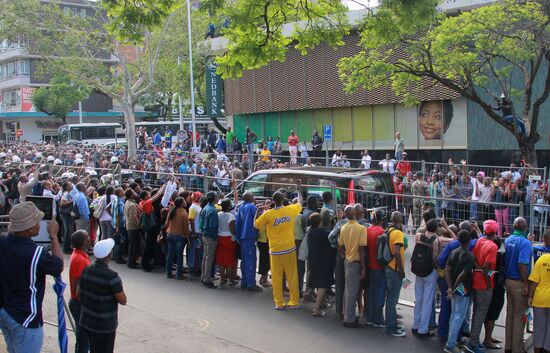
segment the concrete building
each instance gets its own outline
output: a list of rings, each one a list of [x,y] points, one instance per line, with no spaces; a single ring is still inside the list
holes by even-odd
[[[349,156],[358,157],[362,149],[369,148],[374,159],[383,159],[386,152],[391,152],[395,132],[399,131],[404,139],[409,159],[422,159],[433,161],[459,160],[464,157],[471,163],[506,165],[520,159],[515,139],[511,133],[494,122],[475,104],[466,100],[455,92],[439,85],[428,86],[420,98],[421,104],[415,107],[406,107],[400,103],[401,99],[388,87],[368,91],[363,90],[351,95],[345,93],[338,75],[337,64],[340,58],[354,55],[359,52],[359,35],[353,34],[344,39],[345,45],[334,50],[323,44],[303,56],[294,49],[289,50],[284,62],[273,62],[260,69],[246,71],[240,79],[224,80],[225,110],[232,118],[234,128],[239,138],[244,138],[244,127],[249,126],[260,138],[279,137],[285,143],[291,130],[295,130],[301,141],[311,142],[312,131],[317,129],[321,133],[324,124],[333,125],[333,139],[329,146],[331,150],[341,149]],[[543,111],[538,131],[543,136],[537,145],[539,152],[539,165],[545,165],[550,154],[550,124],[548,118],[550,102],[543,104]],[[486,0],[451,0],[442,3],[439,10],[451,14],[492,3]],[[439,111],[441,123],[438,132],[423,123],[424,111]],[[348,12],[351,23],[363,17],[365,10],[357,10]],[[213,48],[222,49],[227,45],[224,37],[211,40]],[[534,90],[540,92],[544,83],[539,77]]]

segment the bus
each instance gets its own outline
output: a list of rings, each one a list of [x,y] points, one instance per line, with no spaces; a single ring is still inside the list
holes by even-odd
[[[100,144],[115,143],[118,141],[124,141],[125,139],[124,133],[120,124],[116,123],[85,123],[81,124],[66,124],[58,128],[59,143],[64,144],[86,143],[87,144]]]

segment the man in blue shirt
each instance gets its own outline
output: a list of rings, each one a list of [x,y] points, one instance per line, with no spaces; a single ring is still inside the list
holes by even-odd
[[[88,201],[84,193],[86,191],[86,187],[84,183],[79,183],[75,186],[77,191],[74,196],[73,201],[74,204],[73,208],[74,210],[75,205],[78,210],[79,216],[75,221],[76,229],[84,230],[90,232],[89,218],[90,214]]]
[[[550,229],[548,229],[544,232],[543,237],[543,244],[538,245],[534,245],[533,248],[534,263],[536,263],[539,258],[540,257],[545,254],[550,252]]]
[[[241,288],[245,288],[251,291],[263,291],[260,287],[256,285],[256,242],[258,238],[258,232],[254,227],[254,223],[256,216],[257,208],[254,203],[254,197],[251,193],[247,192],[243,195],[244,203],[240,207],[237,214],[235,222],[235,230],[241,251],[241,272],[242,276],[241,281]]]
[[[209,204],[202,210],[199,219],[199,227],[202,233],[203,251],[202,273],[202,277],[201,279],[204,286],[213,289],[218,287],[213,283],[214,279],[212,274],[212,270],[216,251],[218,232],[218,211],[215,206],[218,199],[215,192],[209,192],[206,196]]]
[[[155,133],[153,139],[153,144],[157,146],[161,146],[160,145],[162,141],[162,137],[159,131],[155,130]]]
[[[168,126],[166,126],[165,129],[165,134],[164,132],[165,139],[165,143],[166,147],[171,148],[172,140],[172,132]]]
[[[25,202],[15,205],[10,214],[9,236],[0,238],[0,325],[9,353],[23,352],[28,353],[40,353],[44,337],[43,330],[42,305],[45,289],[45,275],[51,275],[55,277],[59,277],[63,269],[63,254],[57,236],[60,226],[54,221],[48,221],[48,231],[51,241],[52,254],[48,253],[43,247],[37,245],[31,238],[38,235],[40,230],[40,222],[45,215],[31,202]]]
[[[531,267],[532,246],[527,237],[528,233],[528,225],[526,220],[522,216],[515,219],[513,226],[514,231],[505,241],[505,283],[507,300],[506,323],[505,338],[506,336],[505,351],[515,353],[524,352],[523,334],[525,329],[525,322],[523,318],[528,307],[528,278],[530,273]]]

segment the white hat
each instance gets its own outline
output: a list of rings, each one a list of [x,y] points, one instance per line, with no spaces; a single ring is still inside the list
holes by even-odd
[[[82,164],[85,162],[80,158],[76,158],[74,164],[77,165]]]
[[[17,156],[13,156],[12,158],[12,162],[15,163],[20,163],[21,161],[21,159]]]
[[[36,152],[35,157],[38,158],[42,158],[43,156],[44,155],[40,152]]]
[[[118,163],[118,158],[116,156],[112,156],[110,161],[112,162],[110,163]]]
[[[54,162],[55,159],[53,155],[52,157],[51,155],[47,157],[47,162]]]
[[[4,152],[0,152],[0,158],[6,158],[7,156],[8,155]]]
[[[82,157],[83,159],[82,154],[76,154],[75,157],[75,159],[82,159]]]
[[[108,256],[111,252],[115,244],[115,243],[114,239],[109,238],[109,239],[102,240],[96,243],[93,248],[93,253],[97,260],[98,259],[102,259]]]
[[[62,161],[59,159],[55,159],[53,162],[54,165],[62,165]]]
[[[25,168],[32,165],[32,162],[28,160],[25,160],[22,164],[24,168]]]
[[[61,177],[64,178],[72,178],[76,175],[74,173],[70,172],[67,172],[63,173]]]

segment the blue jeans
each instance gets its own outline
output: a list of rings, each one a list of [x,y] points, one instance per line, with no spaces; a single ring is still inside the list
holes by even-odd
[[[415,287],[415,295],[416,301],[414,309],[414,319],[413,328],[418,330],[419,335],[428,333],[431,319],[435,295],[435,290],[438,274],[434,269],[430,274],[425,277],[416,276]]]
[[[239,241],[241,252],[241,288],[251,288],[256,286],[256,240],[253,238],[249,239],[245,239]]]
[[[167,247],[166,270],[166,275],[172,275],[172,267],[175,257],[176,259],[177,267],[176,272],[176,276],[180,277],[183,276],[183,250],[185,245],[186,239],[182,236],[177,235],[167,234]]]
[[[477,220],[477,214],[478,204],[476,202],[472,202],[470,205],[470,220]]]
[[[395,152],[395,158],[397,161],[401,161],[402,160],[403,152],[399,151],[400,152]]]
[[[200,236],[199,234],[195,233],[190,235],[189,239],[189,243],[187,247],[187,266],[191,269],[201,268],[201,263],[200,258],[198,262],[196,259],[197,255],[197,240]]]
[[[89,344],[88,337],[85,330],[80,327],[79,321],[81,310],[81,304],[77,301],[73,299],[69,299],[69,309],[74,320],[75,326],[75,334],[76,338],[75,347],[75,353],[88,353],[90,349]]]
[[[435,212],[437,217],[440,218],[441,218],[442,214],[442,210],[441,208],[442,202],[436,200],[435,203]]]
[[[441,338],[447,338],[449,331],[449,324],[451,313],[451,300],[448,299],[446,294],[448,287],[444,277],[438,277],[437,283],[440,290],[441,296],[441,300],[439,317],[438,324],[439,324],[438,331],[438,336]]]
[[[386,287],[384,269],[380,270],[369,270],[366,313],[366,322],[371,322],[374,324],[384,324],[384,320],[383,311]]]
[[[253,156],[253,144],[247,144],[246,147],[247,145],[247,149],[249,160],[249,161],[253,162],[254,161]]]
[[[455,294],[451,301],[451,305],[452,309],[449,327],[449,332],[446,347],[452,348],[456,347],[459,332],[463,326],[468,310],[470,302],[470,296],[463,297]]]
[[[390,268],[386,268],[385,270],[386,288],[387,286],[386,299],[385,311],[386,321],[386,333],[394,333],[397,329],[397,311],[396,306],[398,303],[399,297],[402,284],[402,279],[399,273]]]
[[[4,336],[7,347],[8,353],[40,353],[41,351],[44,336],[43,331],[43,327],[35,328],[27,328],[21,325],[17,322],[2,308],[0,310],[0,328]]]

